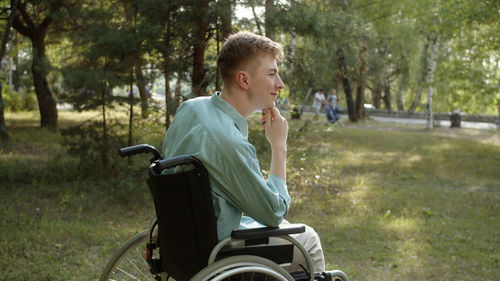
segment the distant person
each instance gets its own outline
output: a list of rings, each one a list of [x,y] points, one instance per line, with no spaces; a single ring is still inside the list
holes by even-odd
[[[314,119],[317,119],[319,115],[321,108],[323,104],[327,104],[326,97],[325,99],[324,91],[323,89],[319,89],[319,92],[316,92],[314,96],[313,105],[312,104],[315,114]]]
[[[336,122],[336,121],[340,119],[340,115],[338,113],[338,98],[336,95],[336,90],[332,89],[326,100],[327,100],[326,110],[327,120],[330,124],[332,124]]]

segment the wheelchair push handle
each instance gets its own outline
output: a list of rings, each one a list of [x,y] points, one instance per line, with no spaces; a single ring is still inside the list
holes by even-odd
[[[197,158],[187,155],[181,155],[174,157],[158,161],[156,169],[160,171],[166,169],[182,165],[193,165],[198,169],[204,166],[202,164]]]
[[[122,148],[119,149],[119,155],[122,157],[132,156],[137,154],[146,153],[152,153],[154,157],[150,160],[157,160],[162,159],[161,155],[156,148],[150,145],[146,144],[138,144],[140,145],[136,145]]]

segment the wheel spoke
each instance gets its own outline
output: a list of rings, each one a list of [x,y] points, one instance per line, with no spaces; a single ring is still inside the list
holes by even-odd
[[[149,267],[149,265],[148,265],[146,260],[143,255],[144,254],[140,252],[138,248],[136,248],[135,251],[140,260],[141,260],[146,267]]]
[[[128,261],[132,266],[134,268],[143,276],[145,276],[143,277],[147,279],[145,280],[155,280],[153,279],[152,279],[145,274],[144,271],[139,268],[135,262],[128,258],[127,259]]]
[[[128,272],[124,270],[119,267],[116,267],[117,269],[126,275],[134,279],[135,280],[140,280],[134,276],[133,275],[128,273]]]

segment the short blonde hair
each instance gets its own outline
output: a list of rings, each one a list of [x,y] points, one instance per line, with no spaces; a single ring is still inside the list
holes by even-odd
[[[218,69],[225,83],[229,82],[234,74],[235,69],[250,60],[258,53],[262,52],[272,54],[276,59],[280,60],[283,56],[283,50],[281,45],[266,37],[249,32],[243,31],[244,32],[239,32],[228,37],[222,47],[217,60]]]

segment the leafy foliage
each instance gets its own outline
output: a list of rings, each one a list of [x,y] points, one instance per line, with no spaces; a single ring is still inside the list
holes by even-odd
[[[21,91],[17,92],[11,90],[7,84],[2,83],[3,87],[3,100],[4,104],[3,105],[6,110],[14,112],[21,111],[34,111],[37,107],[37,102],[34,93],[30,92]]]
[[[103,125],[102,121],[90,121],[74,126],[69,127],[65,129],[61,129],[62,141],[63,146],[67,147],[67,152],[72,155],[78,158],[80,163],[79,168],[81,173],[88,174],[93,174],[98,173],[104,175],[109,174],[113,169],[114,163],[119,163],[120,160],[117,154],[110,151],[110,147],[120,147],[127,146],[123,136],[118,132],[123,132],[123,125],[117,120],[113,120],[107,123],[106,132],[107,136],[104,139]],[[110,167],[106,163],[113,163]]]

